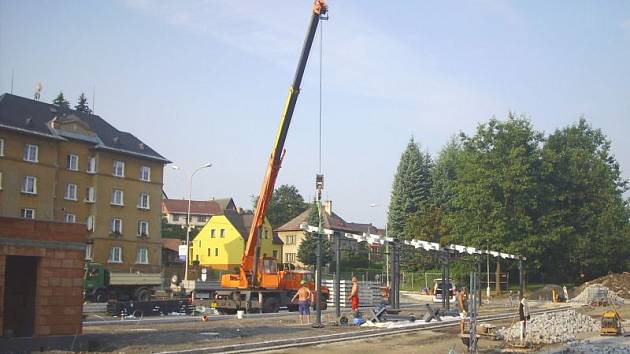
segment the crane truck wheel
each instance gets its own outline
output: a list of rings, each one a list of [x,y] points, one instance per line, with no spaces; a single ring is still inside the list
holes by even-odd
[[[140,287],[142,288],[138,288],[135,292],[134,298],[138,301],[146,301],[150,300],[151,295],[151,291],[148,288],[144,287]]]
[[[262,312],[267,313],[275,313],[279,311],[279,301],[277,297],[271,296],[273,297],[267,297],[263,302]]]
[[[107,290],[105,289],[99,289],[95,292],[94,299],[97,303],[107,302],[109,299],[109,294]]]

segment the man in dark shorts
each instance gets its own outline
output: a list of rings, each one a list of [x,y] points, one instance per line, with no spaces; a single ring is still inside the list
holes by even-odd
[[[304,318],[306,318],[306,323],[310,325],[310,306],[313,295],[311,291],[306,286],[306,280],[301,280],[301,286],[296,293],[290,302],[294,302],[297,297],[298,304],[300,323],[304,325]]]

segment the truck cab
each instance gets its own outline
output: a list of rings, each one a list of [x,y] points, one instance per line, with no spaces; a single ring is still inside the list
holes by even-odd
[[[89,262],[85,264],[84,283],[84,296],[86,300],[91,300],[97,302],[104,302],[109,299],[109,295],[110,273],[102,264]]]

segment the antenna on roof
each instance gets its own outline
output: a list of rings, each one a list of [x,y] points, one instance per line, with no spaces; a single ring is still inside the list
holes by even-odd
[[[12,69],[11,76],[11,88],[10,93],[13,94],[14,80],[14,69]]]
[[[92,108],[92,113],[95,113],[95,84],[93,87]]]
[[[42,84],[39,82],[38,82],[35,87],[35,91],[34,98],[36,100],[40,100],[40,95],[43,88]]]

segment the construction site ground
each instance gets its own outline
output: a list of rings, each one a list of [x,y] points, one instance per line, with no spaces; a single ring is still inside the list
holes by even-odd
[[[338,334],[379,332],[372,327],[335,326],[336,318],[333,310],[329,309],[323,315],[324,328],[313,328],[307,325],[300,325],[296,313],[288,313],[272,316],[264,315],[253,315],[249,318],[237,319],[233,316],[211,316],[211,321],[203,322],[199,317],[179,318],[175,323],[164,317],[157,321],[147,319],[133,322],[126,320],[120,322],[100,325],[93,323],[84,327],[84,337],[88,338],[90,352],[110,352],[143,353],[172,352],[204,349],[217,352],[219,348],[230,349],[237,353],[244,343],[271,343],[275,341],[304,338],[305,340]],[[444,328],[414,330],[403,334],[392,334],[385,336],[374,336],[357,340],[350,339],[339,342],[301,347],[300,351],[306,353],[324,352],[333,353],[361,353],[372,352],[377,348],[387,348],[389,352],[402,352],[406,353],[425,352],[446,353],[453,348],[457,352],[463,352],[465,348],[459,336],[459,321],[451,318],[452,325]],[[505,313],[513,315],[508,318],[490,322],[498,327],[512,325],[517,319],[516,302],[503,298],[481,306],[480,316]],[[403,315],[413,314],[418,318],[417,323],[424,323],[421,318],[426,309],[427,298],[410,293],[402,295]],[[493,352],[506,347],[504,341],[494,341],[482,336],[480,343],[480,349]],[[531,311],[550,310],[568,306],[567,304],[536,301],[531,301]],[[597,318],[607,309],[602,307],[594,308],[574,306],[577,310]],[[630,304],[619,308],[622,318],[630,318]],[[298,349],[292,348],[272,351],[280,353],[294,353]],[[584,338],[598,336],[598,332],[580,336]]]

